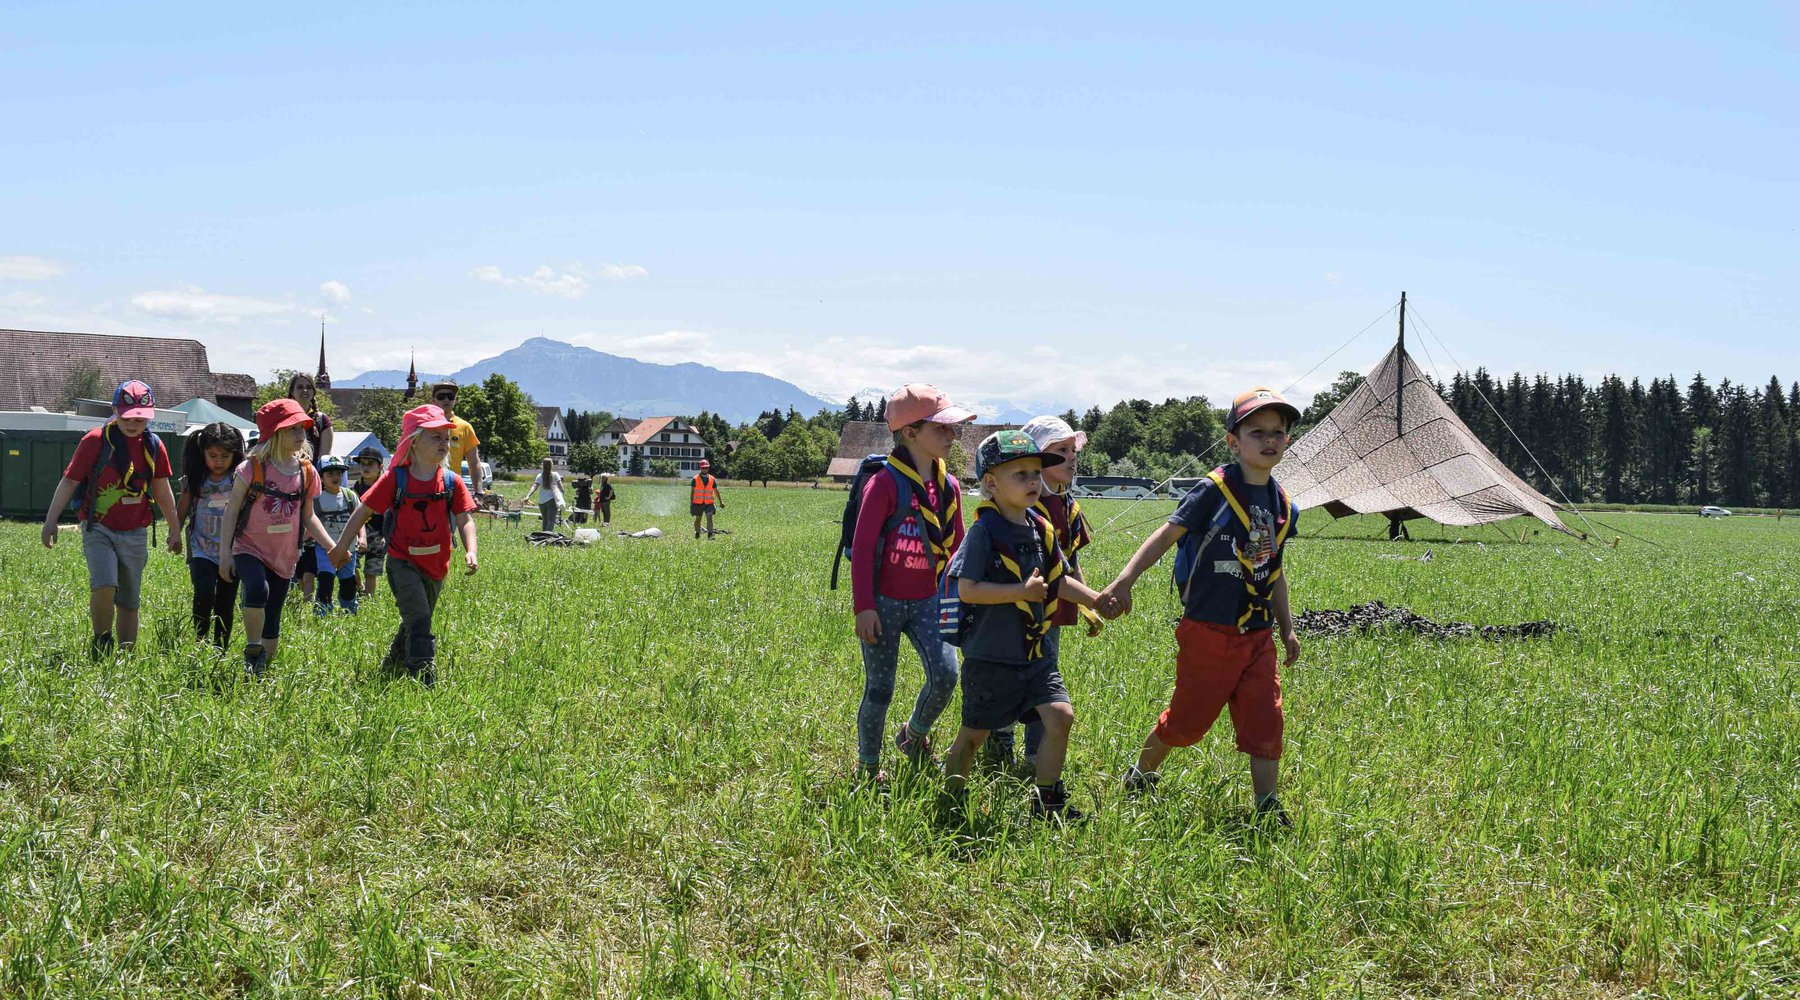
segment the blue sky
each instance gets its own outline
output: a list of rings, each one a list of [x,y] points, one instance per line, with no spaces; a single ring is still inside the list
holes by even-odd
[[[0,327],[160,333],[201,338],[222,371],[310,365],[323,312],[336,375],[387,366],[450,370],[539,334],[658,362],[685,360],[765,371],[827,395],[930,379],[963,398],[1077,405],[1202,392],[1218,400],[1255,381],[1287,386],[1393,303],[1401,289],[1462,362],[1494,369],[1799,378],[1800,10],[1792,5],[1505,5],[1486,8],[1293,6],[1277,14],[1193,3],[1109,11],[1090,5],[688,7],[655,12],[590,4],[218,6],[7,3],[0,15]],[[1377,358],[1392,335],[1387,321],[1299,383],[1301,395]]]

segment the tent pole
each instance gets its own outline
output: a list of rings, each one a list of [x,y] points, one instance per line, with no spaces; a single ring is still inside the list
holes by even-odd
[[[1402,410],[1403,406],[1405,347],[1405,318],[1406,294],[1403,290],[1400,300],[1398,340],[1399,356],[1396,367],[1396,435],[1403,434]]]

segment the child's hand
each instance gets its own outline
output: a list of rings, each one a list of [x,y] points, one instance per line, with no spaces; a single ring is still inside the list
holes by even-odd
[[[1119,587],[1119,581],[1116,580],[1103,589],[1096,604],[1096,608],[1107,620],[1114,620],[1129,613],[1132,607],[1131,587]]]
[[[222,581],[229,583],[233,581],[233,574],[234,566],[229,552],[221,551],[221,559],[219,565],[219,576]]]
[[[1043,578],[1040,570],[1034,569],[1033,573],[1022,585],[1022,599],[1034,603],[1042,602],[1047,594],[1047,584]]]
[[[855,631],[858,637],[863,643],[872,645],[880,641],[882,631],[878,611],[871,609],[859,612],[855,616]]]
[[[464,559],[467,570],[466,575],[473,575],[477,572],[478,566],[478,560],[475,552],[471,551],[465,551]]]
[[[1289,667],[1293,666],[1300,656],[1301,646],[1295,633],[1291,628],[1281,631],[1281,639],[1285,652],[1285,660],[1283,665]]]
[[[181,533],[178,531],[170,531],[168,536],[167,545],[168,551],[176,555],[180,555],[182,551]]]
[[[41,536],[41,541],[44,547],[49,548],[53,548],[58,534],[58,524],[54,521],[46,521],[42,527]]]
[[[344,544],[338,543],[328,553],[327,558],[334,569],[341,569],[349,560],[349,554]]]

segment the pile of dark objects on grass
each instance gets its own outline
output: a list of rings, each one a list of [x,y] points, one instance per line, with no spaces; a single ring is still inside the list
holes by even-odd
[[[539,547],[561,547],[572,546],[576,544],[575,540],[558,532],[541,530],[532,532],[527,535],[527,540],[531,545]]]
[[[1302,612],[1294,623],[1298,631],[1311,635],[1338,636],[1354,631],[1365,634],[1383,630],[1406,632],[1436,638],[1470,638],[1497,639],[1546,637],[1557,630],[1556,623],[1547,620],[1533,621],[1510,625],[1476,625],[1457,621],[1438,622],[1416,614],[1405,608],[1389,608],[1379,601],[1372,601],[1343,610],[1330,609]]]

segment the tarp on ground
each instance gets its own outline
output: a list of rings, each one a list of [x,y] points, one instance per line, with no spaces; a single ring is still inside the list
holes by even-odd
[[[1474,526],[1527,514],[1562,532],[1570,531],[1555,516],[1558,506],[1522,480],[1489,451],[1440,396],[1401,345],[1397,345],[1361,384],[1294,444],[1275,473],[1299,509],[1323,508],[1334,517],[1358,513],[1383,514],[1405,519],[1422,517],[1450,526]]]

